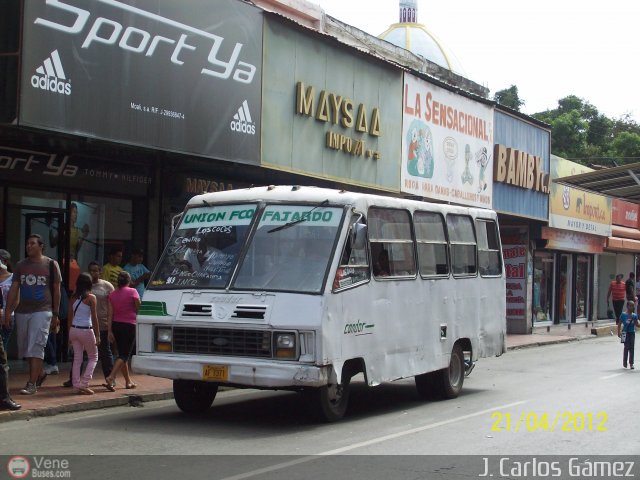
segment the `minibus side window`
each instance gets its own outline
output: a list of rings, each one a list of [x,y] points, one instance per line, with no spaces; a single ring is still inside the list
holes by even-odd
[[[419,271],[422,277],[431,276],[448,276],[449,272],[448,257],[448,248],[443,215],[434,212],[416,211],[414,214],[414,225],[415,229],[418,254]]]
[[[482,220],[478,219],[476,223],[478,239],[478,265],[481,276],[496,276],[501,275],[502,269],[502,265],[499,240],[497,228],[495,222],[490,220]]]
[[[369,238],[374,278],[379,279],[393,277],[400,277],[415,276],[416,272],[415,251],[411,223],[411,217],[409,212],[405,210],[370,208],[369,213]]]
[[[333,286],[334,291],[341,290],[356,285],[364,283],[370,280],[370,267],[368,254],[365,241],[360,248],[352,245],[352,231],[359,221],[359,225],[365,224],[365,219],[359,215],[352,218],[352,225],[349,230],[338,268],[334,279]]]
[[[449,239],[451,247],[451,263],[454,276],[467,276],[476,275],[477,271],[476,252],[477,247],[473,223],[471,217],[464,215],[451,214],[447,216],[447,227]]]

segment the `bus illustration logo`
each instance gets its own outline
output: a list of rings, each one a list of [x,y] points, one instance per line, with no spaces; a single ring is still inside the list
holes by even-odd
[[[13,478],[19,479],[26,478],[30,472],[31,468],[29,462],[25,457],[19,456],[14,456],[9,459],[7,466],[8,474]]]
[[[31,78],[31,84],[34,88],[67,95],[71,95],[71,83],[67,80],[58,51],[59,50],[53,50],[49,57],[44,60],[42,65],[36,68],[36,73]]]
[[[238,111],[234,114],[233,119],[230,123],[231,130],[240,133],[255,135],[255,125],[252,121],[251,113],[250,113],[247,100],[244,100]]]

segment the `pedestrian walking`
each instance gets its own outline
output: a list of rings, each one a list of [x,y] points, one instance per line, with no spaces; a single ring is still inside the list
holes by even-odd
[[[69,336],[69,344],[73,346],[74,356],[72,368],[72,381],[77,393],[91,395],[95,392],[88,387],[98,360],[98,347],[100,343],[96,296],[91,293],[92,284],[91,275],[82,272],[78,277],[76,283],[76,290],[71,299],[67,316]],[[87,352],[88,362],[81,376],[81,367],[84,352]]]
[[[8,391],[8,373],[9,369],[6,351],[6,346],[11,330],[11,324],[6,324],[7,321],[11,322],[12,317],[3,315],[3,309],[7,301],[7,295],[10,288],[12,274],[8,272],[8,264],[10,260],[10,254],[5,250],[0,250],[0,299],[3,302],[0,308],[0,327],[3,333],[2,338],[2,342],[0,342],[0,410],[18,410],[22,407],[12,399]],[[5,332],[9,333],[5,340]]]
[[[117,287],[117,282],[118,276],[120,272],[124,271],[120,265],[122,261],[123,253],[122,248],[117,246],[111,248],[108,255],[108,262],[103,265],[101,273],[101,278],[111,283],[114,288]]]
[[[623,368],[627,368],[628,364],[630,369],[634,369],[634,356],[635,334],[635,328],[636,326],[640,327],[640,321],[638,321],[638,317],[634,312],[635,306],[635,302],[631,301],[627,301],[627,310],[621,316],[620,322],[618,325],[618,335],[624,345],[623,354]]]
[[[21,409],[21,405],[15,402],[11,397],[8,390],[8,372],[9,370],[7,356],[6,352],[4,348],[3,342],[0,342],[0,410],[11,410],[13,411]],[[7,317],[3,317],[2,324],[6,322]]]
[[[109,340],[116,343],[118,355],[111,373],[106,379],[106,383],[102,385],[110,391],[115,391],[114,383],[117,375],[121,369],[125,382],[125,387],[129,389],[136,388],[136,384],[130,378],[128,366],[128,361],[135,343],[136,316],[141,302],[137,290],[129,286],[132,279],[127,271],[123,271],[118,274],[117,282],[118,288],[109,295]]]
[[[2,313],[8,302],[8,295],[12,281],[11,254],[6,250],[0,248],[0,313]],[[11,316],[8,325],[5,326],[4,321],[4,317],[1,317],[0,333],[5,353],[8,351],[8,346],[12,331],[13,331],[13,316]]]
[[[623,274],[617,274],[614,281],[610,283],[607,295],[607,304],[609,307],[611,299],[612,301],[616,319],[616,324],[619,325],[621,315],[623,311],[626,299],[626,284],[622,281],[623,277]]]
[[[33,395],[48,375],[43,370],[44,349],[51,328],[55,329],[59,327],[59,315],[61,275],[58,263],[54,260],[44,255],[44,243],[40,235],[32,234],[27,237],[26,244],[27,257],[16,264],[9,293],[7,307],[4,312],[6,325],[11,315],[15,311],[15,318],[18,346],[18,354],[20,358],[26,358],[29,365],[29,378],[25,386],[19,393],[26,395]]]
[[[105,379],[110,375],[113,368],[114,362],[111,346],[108,336],[109,326],[108,318],[109,306],[109,295],[114,291],[114,287],[107,281],[100,278],[101,268],[97,261],[93,261],[89,263],[88,269],[92,282],[91,292],[96,296],[97,304],[97,311],[99,327],[100,344],[98,348],[99,361],[101,362],[102,371]]]
[[[131,286],[137,290],[141,299],[145,288],[145,281],[149,279],[151,274],[150,270],[142,263],[144,255],[143,249],[133,249],[129,262],[123,267],[131,276]]]

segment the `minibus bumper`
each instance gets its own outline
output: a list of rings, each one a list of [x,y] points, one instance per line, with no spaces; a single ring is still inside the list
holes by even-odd
[[[330,368],[291,362],[243,359],[210,356],[182,358],[177,355],[145,354],[143,355],[134,355],[132,359],[132,365],[134,372],[169,379],[201,380],[212,381],[223,384],[252,388],[289,388],[318,387],[327,385]],[[205,367],[226,367],[227,380],[213,380],[204,378]]]

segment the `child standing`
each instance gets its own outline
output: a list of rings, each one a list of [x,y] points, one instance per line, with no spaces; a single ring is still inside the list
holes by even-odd
[[[74,356],[72,368],[72,382],[78,394],[91,395],[95,392],[88,387],[98,360],[98,347],[101,338],[95,334],[99,331],[99,327],[96,307],[97,303],[96,296],[91,293],[92,285],[92,280],[90,275],[86,273],[81,273],[76,282],[76,290],[69,303],[68,318],[69,343],[73,348]],[[83,358],[83,351],[87,351],[88,362],[81,377],[80,371]]]
[[[618,336],[622,338],[624,334],[623,344],[624,342],[623,359],[623,367],[627,369],[627,358],[630,369],[634,369],[634,355],[635,333],[635,328],[636,326],[640,327],[640,322],[637,315],[634,313],[635,307],[635,301],[626,301],[627,310],[620,317],[620,321],[618,325]]]

